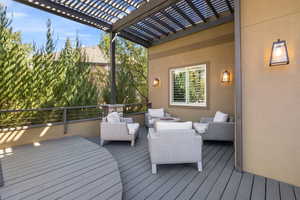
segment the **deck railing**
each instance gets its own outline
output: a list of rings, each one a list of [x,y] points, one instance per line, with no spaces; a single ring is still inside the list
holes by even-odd
[[[108,106],[104,104],[102,105],[79,106],[65,107],[39,108],[35,109],[4,110],[0,110],[0,131],[14,129],[25,129],[29,128],[49,126],[56,125],[64,125],[64,132],[67,133],[67,124],[86,121],[98,120],[107,114],[105,107]],[[124,115],[137,114],[145,112],[151,104],[149,103],[137,103],[135,104],[124,104]]]

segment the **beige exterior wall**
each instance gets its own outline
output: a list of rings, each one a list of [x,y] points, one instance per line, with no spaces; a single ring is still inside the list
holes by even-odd
[[[33,144],[31,143],[36,142],[66,137],[71,136],[94,137],[100,136],[100,120],[96,120],[92,121],[88,121],[84,122],[72,123],[68,124],[67,134],[64,134],[64,125],[56,125],[47,127],[33,128],[28,129],[24,130],[12,131],[0,132],[0,150],[4,148],[27,144]],[[127,116],[133,118],[134,122],[139,122],[142,126],[144,123],[144,114],[134,114]]]
[[[94,121],[83,122],[68,124],[68,129],[67,134],[64,134],[64,125],[57,125],[45,127],[33,128],[28,129],[24,130],[12,131],[0,132],[0,149],[26,144],[31,144],[34,142],[36,142],[65,137],[79,135],[77,136],[87,137],[100,136],[99,125],[99,119]]]
[[[244,130],[243,145],[244,168],[246,171],[280,180],[300,186],[300,147],[299,143],[300,139],[299,129],[300,111],[300,45],[300,0],[294,0],[276,1],[272,0],[241,0],[241,12],[242,56],[243,84],[243,108],[244,112],[243,119]],[[279,38],[286,40],[290,57],[290,64],[282,67],[275,67],[271,68],[268,66],[271,52],[272,42]]]
[[[234,85],[225,86],[220,83],[221,74],[224,70],[228,70],[232,72],[234,65],[234,34],[233,36],[234,28],[233,23],[229,23],[197,33],[166,43],[153,47],[149,49],[149,98],[154,108],[158,108],[162,107],[166,109],[171,113],[180,117],[181,119],[186,120],[199,121],[200,117],[209,116],[213,116],[216,111],[219,110],[229,113],[233,115],[234,111]],[[169,106],[169,68],[183,67],[202,63],[208,63],[208,107],[204,108],[178,107]],[[161,82],[160,87],[156,88],[152,87],[152,82],[155,78],[159,78]]]

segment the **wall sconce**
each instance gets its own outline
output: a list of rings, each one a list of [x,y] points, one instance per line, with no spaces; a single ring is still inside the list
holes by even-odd
[[[289,60],[287,47],[286,42],[287,41],[278,39],[277,41],[273,42],[271,55],[270,62],[270,66],[282,65],[286,65],[289,64]]]
[[[155,87],[156,87],[160,86],[160,82],[159,78],[155,78],[153,81],[152,86]]]
[[[230,83],[231,81],[231,73],[228,71],[226,70],[222,72],[221,77],[221,82],[224,83]]]

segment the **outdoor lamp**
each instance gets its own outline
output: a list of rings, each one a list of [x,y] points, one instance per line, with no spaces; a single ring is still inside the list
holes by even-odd
[[[225,83],[229,83],[231,80],[231,73],[229,71],[225,70],[226,71],[222,72],[221,82]]]
[[[152,87],[158,87],[160,85],[160,81],[159,78],[155,78],[153,81],[152,85],[154,86]]]
[[[271,55],[270,62],[270,66],[282,65],[286,65],[289,64],[289,60],[287,48],[286,42],[287,41],[278,39],[277,41],[273,42]]]

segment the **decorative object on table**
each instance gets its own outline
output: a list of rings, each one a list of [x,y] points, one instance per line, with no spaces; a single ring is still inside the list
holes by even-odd
[[[131,142],[131,146],[134,146],[135,142],[135,139],[138,137],[139,123],[133,123],[133,119],[131,118],[126,118],[120,117],[118,113],[117,112],[113,112],[109,114],[108,113],[107,117],[103,118],[101,123],[100,125],[101,145],[103,146],[105,141],[129,141]]]
[[[278,39],[277,41],[273,42],[270,61],[270,66],[285,65],[289,64],[289,59],[287,45],[285,40],[282,40]]]
[[[175,121],[179,121],[179,118],[177,118],[173,117],[162,108],[158,108],[160,109],[148,109],[148,111],[149,112],[145,113],[145,126],[148,127],[153,127],[153,126],[155,122],[165,118],[172,118],[174,122]]]
[[[155,123],[156,128],[150,128],[148,136],[149,148],[150,157],[152,166],[152,173],[155,174],[157,173],[157,165],[162,164],[192,163],[197,163],[198,171],[202,171],[202,137],[195,132],[192,127],[192,122],[165,122],[159,121]]]
[[[235,124],[233,118],[228,115],[228,114],[217,111],[214,117],[207,117],[201,118],[200,122],[197,122],[193,124],[194,129],[200,134],[202,135],[203,140],[220,141],[234,141],[234,130]]]

